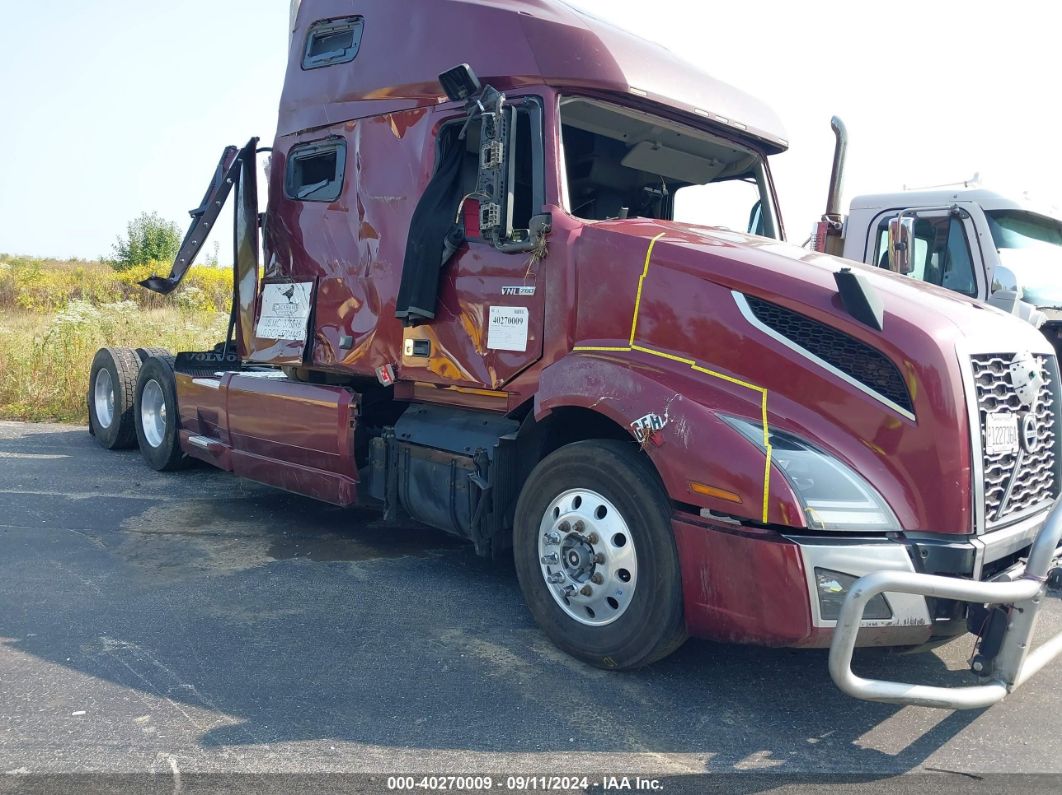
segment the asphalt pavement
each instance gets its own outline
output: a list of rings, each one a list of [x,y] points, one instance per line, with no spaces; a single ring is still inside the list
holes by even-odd
[[[0,771],[8,782],[47,773],[152,774],[179,787],[197,774],[620,774],[676,782],[705,771],[725,775],[742,792],[762,791],[790,776],[853,776],[885,782],[964,782],[999,773],[1062,773],[1062,665],[1054,665],[995,708],[963,713],[865,703],[841,695],[828,678],[826,652],[763,649],[691,641],[669,659],[639,672],[619,674],[589,668],[553,648],[526,613],[512,565],[480,560],[469,545],[430,529],[385,523],[372,511],[333,508],[203,467],[166,475],[147,470],[137,452],[102,451],[81,427],[0,423]],[[973,639],[967,636],[929,654],[903,656],[868,651],[856,658],[859,673],[939,684],[972,684],[966,665]],[[1062,628],[1062,604],[1049,605],[1042,632]]]

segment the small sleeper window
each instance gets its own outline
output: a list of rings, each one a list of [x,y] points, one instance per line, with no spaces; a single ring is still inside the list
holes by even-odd
[[[325,20],[314,23],[310,28],[302,65],[303,69],[311,69],[353,61],[358,54],[364,25],[362,16],[337,19]]]
[[[338,198],[342,190],[345,165],[345,142],[341,139],[329,139],[293,147],[288,158],[285,189],[288,197],[296,200],[331,202]]]

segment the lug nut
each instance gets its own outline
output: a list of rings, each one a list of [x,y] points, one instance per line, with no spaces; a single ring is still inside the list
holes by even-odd
[[[588,538],[589,543],[594,544],[599,543],[600,539],[596,532],[591,532]]]
[[[562,594],[565,598],[570,598],[575,595],[576,590],[573,585],[568,585],[563,589]]]
[[[544,535],[544,540],[547,545],[556,545],[560,543],[561,537],[559,533],[555,532],[549,532]]]
[[[605,562],[605,558],[604,554],[600,553],[596,553],[592,561],[596,564],[602,564]]]
[[[548,575],[547,578],[548,582],[552,584],[559,584],[565,580],[565,575],[560,572],[556,572]]]
[[[555,553],[551,553],[546,555],[542,556],[541,560],[542,564],[546,565],[550,565],[559,563],[559,555]]]
[[[558,527],[558,530],[562,533],[567,533],[571,531],[571,524],[567,521],[562,521]]]
[[[578,533],[581,533],[584,529],[585,526],[583,520],[577,520],[573,526],[573,530]]]
[[[601,585],[604,581],[603,577],[600,573],[596,573],[592,575],[591,580],[594,584]]]
[[[579,592],[584,596],[591,596],[593,592],[592,588],[588,585],[584,585]]]

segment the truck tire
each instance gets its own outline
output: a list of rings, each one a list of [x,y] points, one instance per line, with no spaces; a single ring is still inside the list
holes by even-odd
[[[566,445],[541,461],[532,472],[518,500],[514,531],[514,553],[517,575],[524,597],[537,623],[558,647],[593,666],[609,669],[632,669],[660,660],[678,648],[686,639],[679,562],[670,520],[670,503],[654,469],[629,441],[593,440]]]
[[[149,358],[153,356],[164,357],[170,357],[172,356],[171,352],[167,349],[159,347],[147,347],[145,348],[137,348],[135,351],[141,363],[145,362]]]
[[[134,405],[137,378],[140,368],[140,360],[131,348],[103,348],[98,350],[91,365],[87,399],[90,433],[103,448],[112,450],[132,448],[137,442],[134,415]]]
[[[136,386],[135,422],[136,434],[143,457],[148,466],[157,471],[173,471],[184,468],[188,463],[188,459],[179,446],[179,418],[172,356],[152,356],[144,361],[141,367]]]

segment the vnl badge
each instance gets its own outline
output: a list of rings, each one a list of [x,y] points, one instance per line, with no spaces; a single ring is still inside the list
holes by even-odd
[[[630,426],[637,440],[641,445],[654,438],[652,437],[667,425],[667,420],[656,413],[650,413],[631,423]]]

